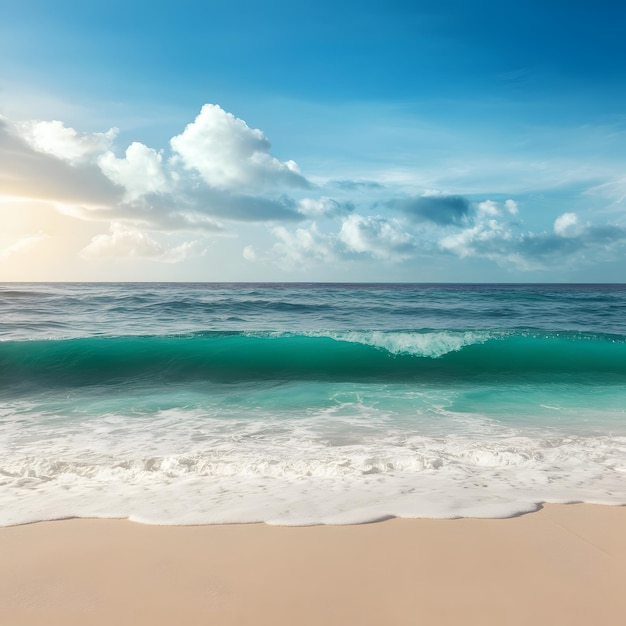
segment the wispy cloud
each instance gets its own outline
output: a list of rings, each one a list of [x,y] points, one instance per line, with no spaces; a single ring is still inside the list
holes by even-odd
[[[0,261],[6,260],[17,255],[28,253],[38,246],[42,242],[48,239],[50,235],[40,230],[39,232],[22,237],[11,245],[3,249],[0,249]]]

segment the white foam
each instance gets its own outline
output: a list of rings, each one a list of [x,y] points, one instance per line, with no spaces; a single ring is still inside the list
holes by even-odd
[[[347,331],[330,333],[326,335],[336,340],[367,345],[388,351],[389,353],[399,355],[403,354],[423,357],[438,358],[448,353],[458,351],[467,346],[475,344],[481,344],[495,337],[494,333],[483,331],[458,331],[406,332],[398,331],[392,332],[370,331]]]
[[[288,525],[360,523],[392,516],[441,518],[462,517],[504,517],[535,509],[539,503],[581,501],[626,505],[626,437],[607,434],[570,434],[545,430],[519,429],[484,419],[471,428],[450,429],[449,420],[439,433],[420,434],[419,425],[411,429],[395,427],[386,414],[363,406],[351,414],[346,406],[338,406],[303,417],[277,419],[208,417],[205,411],[171,410],[148,416],[108,416],[63,424],[57,419],[41,420],[36,428],[12,428],[10,411],[0,434],[0,525],[70,517],[122,517],[153,524],[196,524],[261,521]]]

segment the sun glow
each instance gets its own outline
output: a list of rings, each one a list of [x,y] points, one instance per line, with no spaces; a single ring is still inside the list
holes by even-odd
[[[75,253],[100,229],[99,225],[91,224],[60,214],[51,203],[27,200],[8,196],[0,197],[0,281],[62,280],[72,266],[76,269]]]

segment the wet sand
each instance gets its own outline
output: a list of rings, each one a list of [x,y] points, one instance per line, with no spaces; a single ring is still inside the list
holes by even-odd
[[[262,524],[185,527],[147,526],[121,520],[67,520],[0,529],[0,624],[7,625],[204,625],[306,626],[311,625],[499,625],[619,625],[626,614],[626,507],[579,505],[547,505],[536,513],[506,520],[394,520],[359,526],[275,527]]]

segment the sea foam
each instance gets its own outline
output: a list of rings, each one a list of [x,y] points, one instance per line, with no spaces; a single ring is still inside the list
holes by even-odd
[[[440,431],[427,436],[416,434],[417,429],[393,427],[388,414],[372,409],[345,406],[293,419],[231,416],[211,418],[199,411],[168,410],[150,416],[110,415],[63,430],[58,422],[19,442],[19,453],[4,455],[0,462],[0,524],[8,525],[53,518],[78,517],[122,517],[153,524],[185,524],[262,521],[284,525],[362,523],[389,516],[446,518],[457,517],[504,517],[535,509],[540,502],[584,501],[626,505],[626,437],[585,433],[578,435],[529,428],[521,429],[482,419],[471,428],[472,417],[456,416],[440,411]]]

